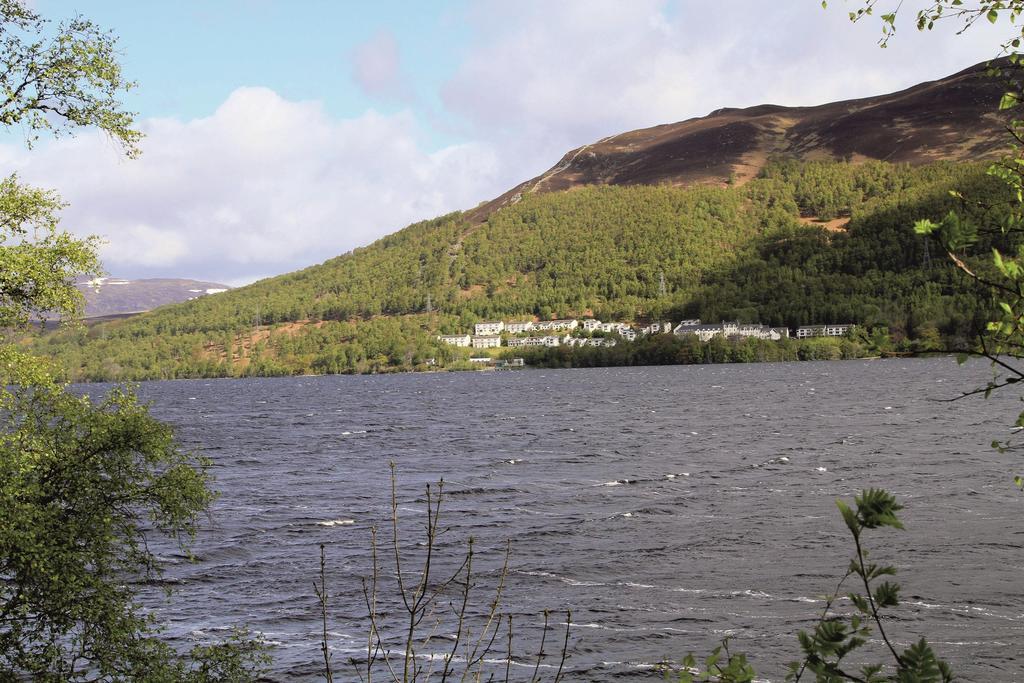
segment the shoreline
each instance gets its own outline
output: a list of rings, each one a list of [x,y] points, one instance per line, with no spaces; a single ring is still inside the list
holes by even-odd
[[[364,377],[406,375],[439,375],[457,373],[503,374],[507,372],[529,372],[559,370],[587,370],[621,368],[634,368],[638,369],[657,367],[775,365],[781,364],[834,363],[861,361],[914,360],[924,360],[936,358],[955,358],[957,353],[945,352],[933,352],[877,355],[849,358],[821,359],[787,359],[756,361],[730,361],[699,363],[678,363],[584,366],[563,367],[531,365],[515,368],[476,367],[425,369],[401,369],[373,372],[325,373],[307,373],[291,375],[250,375],[234,376],[230,375],[164,378],[81,380],[67,380],[69,384],[77,385],[126,384],[140,384],[150,382],[182,382],[236,380],[254,380],[338,377]]]

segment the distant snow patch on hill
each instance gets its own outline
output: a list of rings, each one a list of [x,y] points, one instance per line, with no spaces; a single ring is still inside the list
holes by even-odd
[[[79,280],[76,284],[86,300],[85,317],[95,317],[144,312],[160,306],[192,300],[202,296],[213,295],[227,291],[231,288],[223,284],[185,279],[161,278],[132,280],[108,276]]]

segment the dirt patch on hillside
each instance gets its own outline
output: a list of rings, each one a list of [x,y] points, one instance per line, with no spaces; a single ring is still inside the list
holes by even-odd
[[[815,216],[805,217],[801,216],[799,220],[802,224],[820,227],[830,232],[845,232],[850,221],[850,217],[841,217],[825,221]]]
[[[233,337],[231,343],[230,360],[237,366],[244,369],[250,362],[249,357],[255,345],[266,342],[272,335],[295,335],[307,328],[322,328],[326,321],[312,321],[307,319],[276,324],[272,326],[262,327],[258,330],[253,329]],[[227,362],[229,353],[224,343],[208,342],[202,345],[201,356],[205,359]]]
[[[477,284],[463,289],[459,289],[456,294],[457,298],[465,300],[465,299],[469,299],[479,295],[484,291],[484,285]]]

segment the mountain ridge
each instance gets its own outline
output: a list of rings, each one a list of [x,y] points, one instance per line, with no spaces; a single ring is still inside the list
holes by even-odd
[[[1004,126],[1008,117],[996,111],[1003,89],[997,80],[987,76],[988,64],[983,62],[946,77],[918,84],[892,93],[808,106],[761,104],[744,108],[722,107],[705,116],[614,134],[567,152],[551,169],[466,212],[472,223],[482,222],[493,212],[517,202],[524,194],[568,190],[584,185],[670,184],[678,185],[743,183],[756,176],[771,156],[778,155],[804,160],[844,159],[856,162],[871,159],[901,163],[995,159],[1010,147]]]
[[[74,283],[85,299],[84,318],[96,318],[141,313],[169,304],[180,303],[203,296],[224,292],[232,288],[224,284],[180,278],[154,278],[132,279],[105,276],[90,279],[80,278]]]

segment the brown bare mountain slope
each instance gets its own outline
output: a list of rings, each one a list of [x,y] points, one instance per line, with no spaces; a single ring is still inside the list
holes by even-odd
[[[770,156],[779,154],[802,159],[886,160],[892,162],[922,163],[941,160],[959,161],[995,158],[1009,147],[1004,117],[996,111],[1003,90],[998,81],[986,76],[986,64],[979,64],[956,74],[891,94],[808,107],[788,107],[768,104],[742,109],[722,108],[704,117],[614,135],[566,153],[556,166],[468,213],[476,223],[527,193],[562,191],[583,185],[671,184],[676,185],[740,183],[756,175]]]

